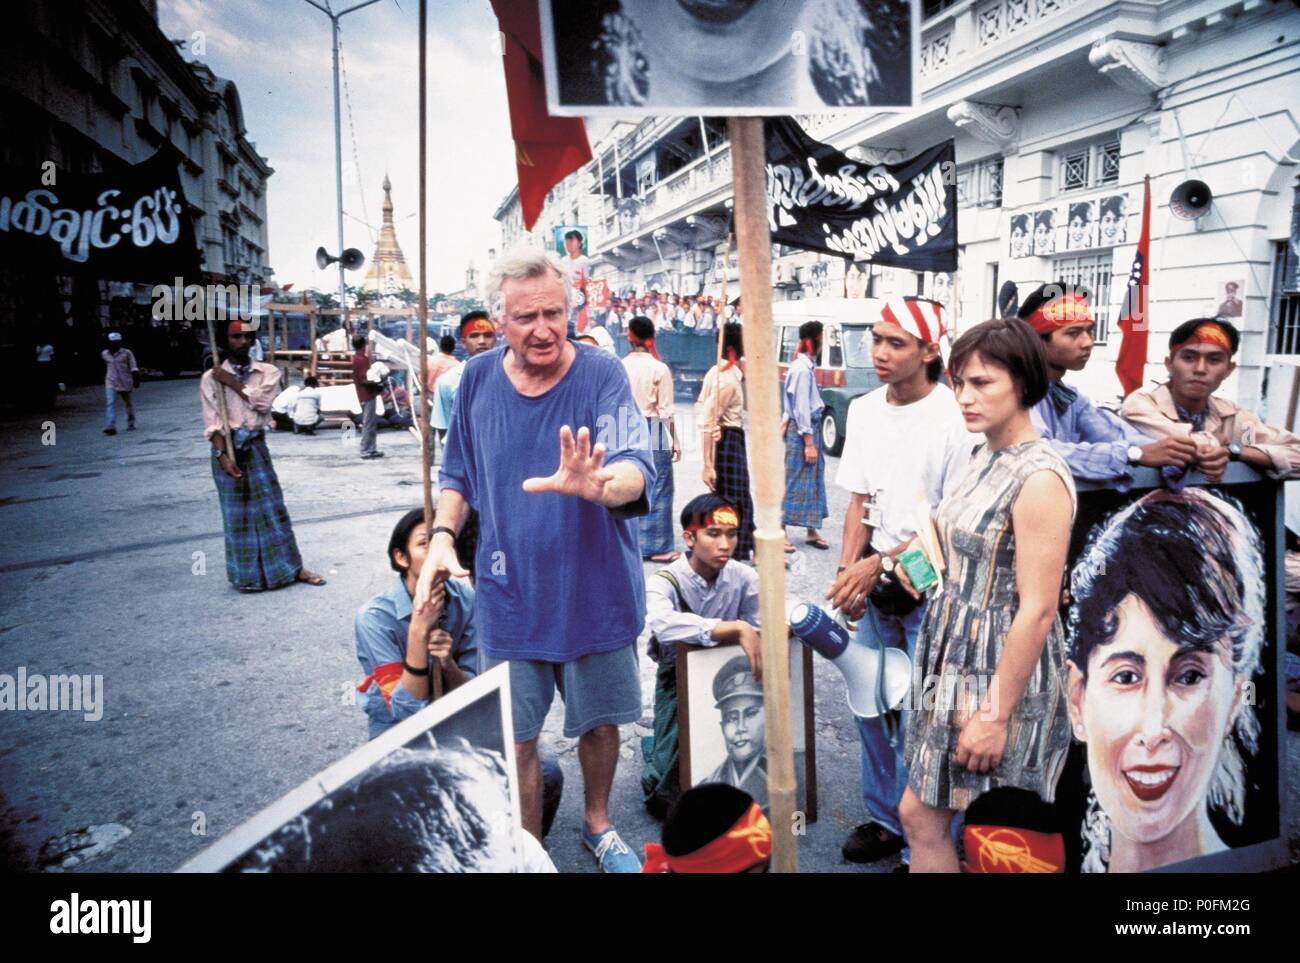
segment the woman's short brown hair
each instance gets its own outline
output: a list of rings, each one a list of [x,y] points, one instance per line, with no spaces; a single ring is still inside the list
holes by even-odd
[[[971,356],[977,354],[987,362],[1006,369],[1017,386],[1021,406],[1030,409],[1046,396],[1050,386],[1045,351],[1041,338],[1028,324],[1017,317],[990,320],[979,324],[962,334],[953,345],[949,361],[949,372],[957,378]]]

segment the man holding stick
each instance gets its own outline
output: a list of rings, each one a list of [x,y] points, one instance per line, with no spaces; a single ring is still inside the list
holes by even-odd
[[[248,353],[256,333],[247,322],[231,321],[227,328],[228,359],[204,374],[199,388],[205,433],[212,445],[212,471],[219,495],[224,524],[227,577],[233,586],[247,592],[279,588],[297,581],[323,586],[324,578],[304,568],[265,439],[265,430],[271,422],[271,405],[279,390],[280,375],[277,366],[251,360]]]
[[[607,352],[565,340],[573,294],[567,273],[553,255],[527,248],[500,258],[488,282],[490,305],[507,345],[467,361],[446,441],[437,514],[426,563],[420,573],[414,601],[417,613],[430,605],[434,583],[465,574],[453,544],[472,506],[480,514],[476,589],[483,648],[489,662],[509,661],[524,828],[541,838],[541,777],[537,741],[557,687],[565,703],[564,736],[577,739],[585,793],[584,841],[605,872],[639,872],[639,862],[609,820],[608,801],[619,753],[619,726],[641,718],[641,696],[635,644],[644,622],[645,588],[635,518],[649,511],[647,493],[656,478],[649,450],[628,447],[626,438],[615,437],[609,449],[590,440],[606,418],[618,425],[620,414],[638,411],[622,364]]]

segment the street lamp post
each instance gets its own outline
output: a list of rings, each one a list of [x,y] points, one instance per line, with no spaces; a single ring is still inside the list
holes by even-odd
[[[344,250],[343,203],[341,144],[340,67],[339,62],[339,20],[345,15],[378,2],[380,0],[365,0],[336,13],[329,9],[327,0],[325,6],[313,0],[304,0],[330,18],[332,26],[334,122],[336,173],[336,193],[338,249],[341,254]],[[338,287],[341,324],[346,328],[347,310],[343,262],[339,261],[338,270]]]

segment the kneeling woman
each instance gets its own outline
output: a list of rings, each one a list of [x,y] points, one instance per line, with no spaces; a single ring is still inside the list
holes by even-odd
[[[936,522],[946,568],[942,590],[931,601],[919,637],[914,692],[938,693],[937,699],[913,703],[908,717],[905,755],[910,780],[899,811],[912,854],[911,872],[957,872],[960,865],[950,832],[953,815],[989,789],[1008,785],[1034,791],[1050,803],[1070,739],[1062,681],[1064,658],[1062,627],[1057,614],[1075,504],[1074,484],[1067,466],[1031,424],[1030,409],[1046,395],[1049,383],[1042,341],[1022,320],[1002,319],[979,324],[957,340],[949,360],[953,389],[969,430],[986,436],[960,486],[938,506]]]

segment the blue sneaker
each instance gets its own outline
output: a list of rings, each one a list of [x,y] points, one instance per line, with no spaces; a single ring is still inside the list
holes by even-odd
[[[583,842],[589,850],[593,852],[603,873],[640,873],[642,868],[639,858],[630,850],[617,831],[612,826],[598,835],[589,835],[583,826],[582,833]]]

